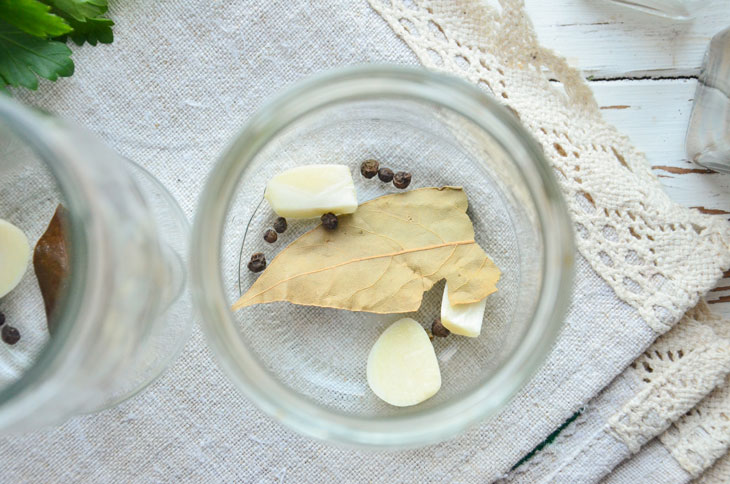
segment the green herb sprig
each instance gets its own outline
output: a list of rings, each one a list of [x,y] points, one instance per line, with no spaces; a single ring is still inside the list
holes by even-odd
[[[0,90],[4,90],[8,86],[17,87],[21,86],[33,90],[38,88],[38,76],[54,81],[61,77],[71,76],[74,71],[74,64],[71,58],[72,52],[66,44],[69,39],[78,45],[103,43],[107,44],[113,42],[112,21],[103,16],[108,10],[107,0],[0,0]]]

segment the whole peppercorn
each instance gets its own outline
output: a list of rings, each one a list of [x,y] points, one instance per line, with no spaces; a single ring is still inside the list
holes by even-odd
[[[20,332],[16,328],[9,325],[5,325],[2,327],[1,336],[3,341],[8,344],[13,345],[17,343],[20,339]]]
[[[400,171],[394,174],[393,183],[395,187],[400,189],[404,189],[408,187],[411,181],[411,174],[407,172]]]
[[[1,326],[5,323],[6,319],[4,313],[0,312],[0,326]]]
[[[288,225],[286,219],[283,217],[278,217],[275,221],[273,225],[274,230],[279,233],[284,233],[287,229]]]
[[[266,262],[265,255],[259,252],[253,254],[247,266],[250,271],[255,273],[260,272],[264,270],[266,266]]]
[[[432,325],[431,331],[434,336],[441,337],[446,337],[450,335],[450,331],[445,327],[443,325],[439,316],[434,321]]]
[[[378,173],[379,165],[379,161],[372,159],[364,161],[361,165],[360,169],[362,176],[369,179],[373,178]]]
[[[278,238],[277,232],[276,231],[272,229],[268,229],[264,234],[264,240],[269,243],[275,243]]]
[[[387,168],[383,167],[385,168],[380,168],[378,171],[378,176],[380,180],[387,183],[392,181],[394,176],[393,172],[391,169]]]
[[[322,215],[321,218],[321,222],[325,229],[330,230],[335,230],[338,225],[338,221],[337,216],[330,212]]]

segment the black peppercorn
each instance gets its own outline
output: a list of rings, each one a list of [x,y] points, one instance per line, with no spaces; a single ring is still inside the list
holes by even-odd
[[[434,321],[432,325],[431,331],[434,336],[441,337],[445,337],[449,336],[450,332],[447,328],[443,326],[442,322],[440,317],[437,317]]]
[[[325,214],[321,216],[321,221],[324,228],[328,230],[332,230],[336,229],[338,225],[338,221],[337,216],[330,212]]]
[[[259,253],[254,253],[251,257],[250,261],[247,266],[249,270],[255,273],[260,272],[264,270],[266,266],[266,261],[264,253],[257,252]]]
[[[407,188],[411,181],[411,173],[401,171],[394,174],[393,183],[396,188],[403,189]]]
[[[5,323],[6,319],[4,313],[0,312],[0,326],[1,326]]]
[[[264,240],[269,243],[275,243],[278,238],[277,232],[276,231],[272,229],[268,229],[264,234]]]
[[[283,217],[278,217],[275,221],[273,225],[274,230],[279,233],[284,233],[288,227],[286,219]]]
[[[392,181],[394,176],[394,174],[392,170],[384,167],[385,168],[380,168],[378,171],[378,176],[380,180],[387,183]]]
[[[3,341],[9,345],[13,345],[17,343],[20,339],[20,332],[16,328],[9,325],[5,325],[2,327],[1,336]]]
[[[379,165],[379,161],[372,159],[370,159],[363,162],[360,169],[362,176],[369,179],[373,178],[378,173]]]

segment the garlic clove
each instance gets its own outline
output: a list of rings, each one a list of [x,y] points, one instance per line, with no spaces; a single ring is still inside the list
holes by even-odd
[[[19,228],[7,221],[0,219],[0,297],[4,296],[17,286],[24,274],[30,261],[30,246],[27,237]]]
[[[349,168],[344,165],[336,165],[316,164],[297,167],[278,174],[268,182],[264,196],[276,213],[281,217],[294,218],[315,218],[332,211],[335,215],[352,213],[357,209],[358,203],[354,183]]]
[[[446,284],[444,289],[441,310],[441,324],[454,334],[470,337],[478,337],[480,333],[486,305],[486,298],[474,303],[451,306],[448,296],[448,284]]]
[[[367,381],[373,392],[384,401],[395,406],[410,406],[423,402],[437,393],[441,385],[441,375],[434,349],[426,332],[419,323],[410,318],[403,318],[387,328],[374,344],[369,354],[367,365]]]

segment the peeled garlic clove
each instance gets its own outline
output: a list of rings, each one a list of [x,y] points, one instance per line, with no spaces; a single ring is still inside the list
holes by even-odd
[[[426,332],[419,323],[410,318],[403,318],[387,328],[374,344],[369,354],[367,365],[367,378],[369,386],[378,397],[393,406],[408,406],[415,405],[431,397],[440,389],[441,383],[440,370],[434,349]]]
[[[441,324],[454,334],[470,337],[477,337],[480,333],[486,305],[486,298],[474,303],[451,306],[448,296],[448,284],[446,284],[444,289],[441,310]]]
[[[334,165],[317,164],[298,167],[283,172],[275,176],[268,182],[264,196],[276,213],[280,216],[290,218],[313,218],[331,212],[337,215],[353,213],[357,209],[358,203],[353,180],[349,168],[344,165]]]
[[[0,297],[4,296],[17,286],[24,274],[29,263],[30,257],[30,246],[26,235],[16,226],[4,220],[0,219]]]

